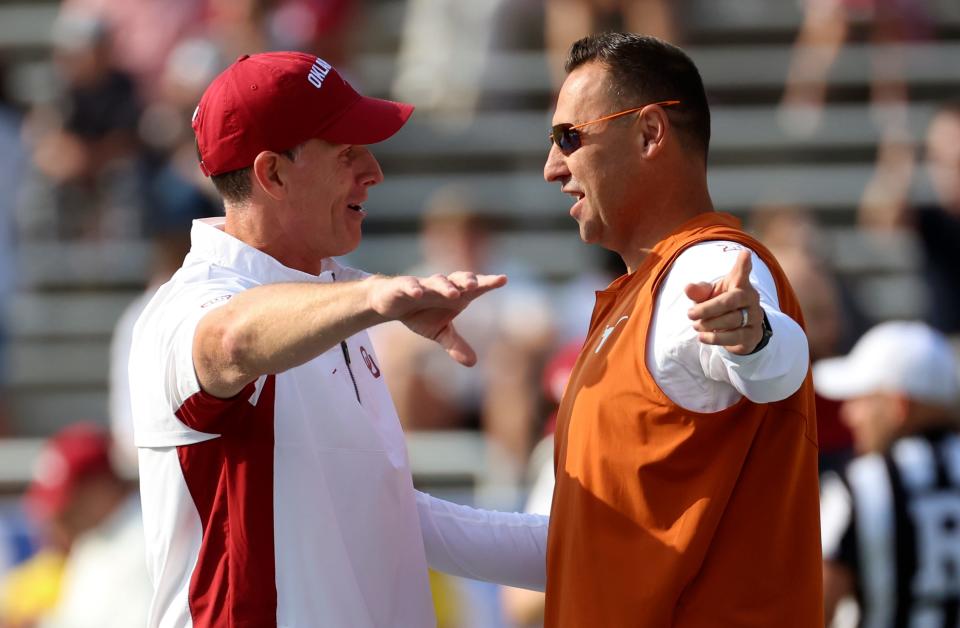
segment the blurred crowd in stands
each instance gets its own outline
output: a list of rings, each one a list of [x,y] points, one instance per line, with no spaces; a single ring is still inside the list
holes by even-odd
[[[52,28],[50,57],[56,76],[28,102],[11,96],[0,49],[0,434],[13,436],[3,392],[9,331],[4,315],[17,288],[17,243],[139,240],[153,252],[145,290],[118,319],[111,349],[109,417],[63,417],[96,421],[71,425],[50,439],[39,457],[29,493],[0,507],[0,628],[134,626],[148,595],[135,486],[136,451],[133,447],[125,364],[134,320],[153,292],[178,268],[188,248],[190,221],[219,214],[218,199],[198,168],[190,120],[202,91],[214,76],[240,54],[283,48],[314,52],[350,74],[367,4],[355,0],[64,0]],[[443,188],[422,208],[419,263],[396,273],[428,274],[462,269],[509,274],[509,286],[478,301],[460,320],[460,331],[479,350],[478,368],[457,369],[435,345],[388,324],[373,331],[400,416],[407,430],[475,430],[487,436],[490,472],[506,484],[527,486],[529,510],[548,513],[552,486],[551,419],[590,316],[594,292],[624,271],[616,259],[600,263],[561,283],[546,284],[535,269],[495,254],[490,243],[502,226],[486,215],[470,189]],[[654,34],[683,45],[683,18],[667,0],[546,0],[509,3],[504,0],[406,0],[392,95],[418,104],[420,117],[473,110],[483,98],[480,81],[488,56],[511,37],[509,12],[541,15],[537,37],[556,85],[563,77],[562,60],[570,43],[585,34],[610,27]],[[924,138],[913,138],[906,125],[910,90],[895,48],[878,49],[870,96],[880,139],[875,170],[856,215],[856,227],[868,233],[908,232],[914,234],[922,255],[923,316],[932,326],[955,338],[960,332],[960,103],[943,94]],[[810,134],[818,126],[828,94],[827,75],[854,25],[867,28],[869,41],[887,43],[934,36],[921,1],[808,0],[778,111],[786,135]],[[801,299],[813,361],[845,353],[873,322],[832,267],[817,214],[803,207],[773,204],[742,210],[748,225],[777,256]],[[500,601],[435,576],[441,626],[537,626],[542,603],[536,594],[506,591]],[[817,399],[822,467],[837,469],[851,456],[851,439],[836,401]],[[910,187],[926,176],[932,184],[937,202],[918,207],[911,205]]]

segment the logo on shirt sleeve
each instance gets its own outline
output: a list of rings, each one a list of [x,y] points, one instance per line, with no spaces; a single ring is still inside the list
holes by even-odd
[[[201,305],[201,309],[204,309],[219,303],[229,300],[234,295],[230,294],[226,294],[214,298],[206,302]]]

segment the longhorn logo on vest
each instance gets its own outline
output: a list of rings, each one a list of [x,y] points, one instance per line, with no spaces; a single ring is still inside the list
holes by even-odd
[[[378,378],[381,376],[381,372],[372,357],[362,345],[360,348],[360,352],[365,364],[370,371],[374,378]]]
[[[332,66],[320,58],[317,58],[310,70],[308,76],[308,80],[314,87],[319,89],[322,85],[324,80],[332,68]]]
[[[595,354],[598,354],[600,350],[617,327],[620,323],[628,319],[630,317],[625,315],[620,317],[612,326],[610,325],[606,326],[600,341],[597,346],[595,350]]]

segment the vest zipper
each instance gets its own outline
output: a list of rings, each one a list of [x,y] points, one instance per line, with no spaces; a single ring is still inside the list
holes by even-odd
[[[350,359],[348,347],[345,341],[341,341],[340,345],[345,359],[347,368],[353,385],[358,403],[362,404],[359,393],[359,391],[351,366],[351,359]]]

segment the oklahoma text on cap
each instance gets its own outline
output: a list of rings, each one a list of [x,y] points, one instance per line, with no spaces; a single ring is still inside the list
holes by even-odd
[[[310,139],[319,138],[333,143],[354,144],[370,144],[386,140],[401,128],[413,111],[413,105],[362,96],[351,87],[330,64],[314,56],[297,52],[274,52],[242,56],[215,79],[206,90],[194,114],[192,125],[196,135],[201,168],[208,177],[251,166],[259,152],[268,150],[278,152],[290,149]]]

